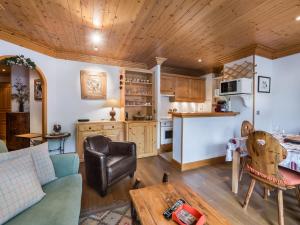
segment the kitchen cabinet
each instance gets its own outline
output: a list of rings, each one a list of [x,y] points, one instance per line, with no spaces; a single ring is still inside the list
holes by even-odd
[[[190,80],[189,78],[181,77],[176,77],[176,82],[175,97],[175,101],[181,101],[185,102],[190,100],[189,94],[190,92]]]
[[[205,100],[205,81],[200,79],[191,79],[190,82],[190,101],[195,102],[204,102]]]
[[[137,147],[137,157],[140,158],[144,157],[157,155],[156,140],[157,142],[156,131],[156,122],[139,122],[129,121],[131,122],[126,122],[127,124],[127,140],[133,142],[135,142]]]
[[[91,136],[98,135],[102,135],[107,137],[114,141],[124,141],[125,139],[125,124],[122,122],[100,121],[102,122],[81,122],[76,124],[76,133],[77,131],[76,138],[76,150],[81,162],[85,161],[84,160],[84,152],[83,143],[86,137]]]
[[[203,79],[196,77],[187,76],[171,74],[162,74],[161,79],[161,86],[160,90],[162,95],[173,95],[170,98],[171,101],[182,102],[195,102],[200,103],[204,102],[206,98],[205,93],[205,79]]]
[[[164,75],[162,75],[161,78],[161,84],[160,88],[161,94],[168,95],[175,95],[175,90],[176,78],[172,76]]]

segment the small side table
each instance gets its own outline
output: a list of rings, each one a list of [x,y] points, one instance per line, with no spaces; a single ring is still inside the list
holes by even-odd
[[[30,140],[30,144],[32,144],[34,146],[40,144],[41,144],[42,141],[34,140],[33,139],[37,138],[41,138],[42,136],[42,134],[36,133],[27,133],[23,134],[19,134],[14,136],[18,138],[28,139]]]
[[[55,151],[59,151],[61,153],[59,154],[64,154],[64,145],[66,138],[70,137],[71,135],[70,133],[66,132],[67,133],[56,134],[58,135],[48,134],[43,137],[47,140],[58,140],[59,142],[59,148],[50,150],[49,148],[49,152]]]

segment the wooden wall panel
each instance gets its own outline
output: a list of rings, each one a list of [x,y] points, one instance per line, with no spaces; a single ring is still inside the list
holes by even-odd
[[[300,30],[299,22],[294,20],[299,14],[299,0],[254,0],[250,1],[240,0],[191,0],[187,1],[181,0],[141,0],[137,1],[127,0],[113,0],[109,1],[101,0],[42,0],[14,1],[0,0],[0,38],[22,45],[59,58],[87,61],[110,64],[146,68],[153,60],[157,56],[169,58],[164,65],[171,67],[189,68],[197,71],[202,74],[230,59],[240,58],[254,54],[270,58],[275,58],[300,52]],[[91,41],[91,35],[96,30],[101,34],[103,42],[97,46],[99,51],[94,51],[94,45]],[[200,57],[203,63],[197,62]]]

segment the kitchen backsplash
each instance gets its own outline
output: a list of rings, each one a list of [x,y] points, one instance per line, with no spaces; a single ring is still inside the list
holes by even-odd
[[[169,109],[173,109],[176,108],[177,110],[177,112],[211,112],[212,107],[212,103],[211,101],[207,101],[203,103],[199,103],[181,102],[171,102],[169,101],[169,97],[165,96],[162,96],[161,99],[161,117],[165,117],[169,116],[168,113]]]

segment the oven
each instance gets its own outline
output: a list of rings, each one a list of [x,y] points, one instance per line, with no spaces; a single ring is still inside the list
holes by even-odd
[[[172,143],[173,135],[173,121],[171,120],[163,120],[160,122],[161,140],[161,145],[170,144]]]

